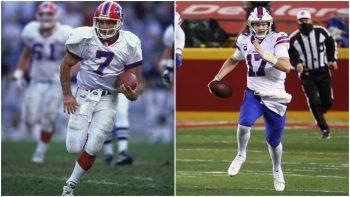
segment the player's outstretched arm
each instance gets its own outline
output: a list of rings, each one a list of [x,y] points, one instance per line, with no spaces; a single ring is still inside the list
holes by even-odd
[[[235,68],[239,62],[239,60],[237,60],[234,56],[234,55],[227,58],[227,59],[224,63],[219,71],[212,81],[216,80],[219,81],[223,78]]]
[[[32,56],[30,49],[26,46],[24,46],[24,47],[21,54],[20,58],[17,64],[17,66],[12,78],[14,80],[16,80],[17,85],[21,87],[25,83],[23,79],[23,76],[26,71],[27,71],[29,64],[30,60]]]
[[[60,67],[60,77],[61,85],[64,97],[64,112],[69,113],[67,114],[73,113],[75,112],[78,105],[77,101],[76,101],[71,92],[71,88],[70,81],[71,76],[70,72],[71,66],[72,66],[78,63],[79,62],[70,55],[71,54],[66,53],[64,57],[63,61]]]

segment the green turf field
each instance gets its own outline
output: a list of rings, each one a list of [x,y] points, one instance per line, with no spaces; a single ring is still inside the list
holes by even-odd
[[[129,146],[129,152],[134,158],[134,163],[130,166],[108,166],[103,163],[103,154],[99,154],[94,164],[87,174],[83,176],[81,182],[77,185],[74,195],[90,195],[101,196],[105,195],[112,196],[121,195],[125,196],[134,195],[140,195],[144,196],[149,195],[167,195],[174,196],[174,164],[173,166],[174,155],[173,144],[151,144],[140,142],[131,143]],[[57,196],[61,195],[63,184],[70,175],[73,168],[76,157],[69,155],[63,142],[53,142],[49,148],[45,163],[40,165],[31,163],[31,157],[35,147],[35,142],[2,142],[2,144],[1,195],[53,195]]]
[[[237,151],[236,144],[236,128],[195,128],[179,129],[178,127],[176,135],[176,195],[291,195],[307,196],[322,195],[330,195],[349,196],[349,176],[348,166],[349,162],[348,153],[348,130],[334,129],[330,140],[320,140],[318,130],[304,130],[300,129],[286,130],[283,137],[283,149],[282,166],[286,183],[286,187],[284,192],[277,192],[274,190],[272,174],[272,166],[264,136],[264,131],[261,129],[252,130],[250,141],[247,152],[247,161],[242,167],[240,173],[234,177],[227,176],[227,170]]]

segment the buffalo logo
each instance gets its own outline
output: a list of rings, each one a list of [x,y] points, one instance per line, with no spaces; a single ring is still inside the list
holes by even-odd
[[[121,7],[117,6],[114,11],[119,18],[122,18],[123,16],[122,10]]]

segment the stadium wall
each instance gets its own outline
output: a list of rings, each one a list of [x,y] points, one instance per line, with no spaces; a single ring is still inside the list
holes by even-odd
[[[241,103],[243,99],[243,93],[246,86],[246,66],[244,61],[240,62],[236,69],[223,79],[230,83],[233,89],[233,96],[228,99],[220,99],[213,96],[208,92],[207,85],[218,71],[225,60],[234,52],[235,48],[227,49],[194,49],[188,48],[184,50],[183,60],[184,58],[183,66],[177,69],[176,74],[176,108],[177,119],[187,119],[191,116],[193,120],[195,117],[205,119],[213,119],[212,113],[222,112],[219,116],[231,117],[237,115],[237,113],[232,114],[232,112],[238,112]],[[348,49],[338,49],[338,70],[332,72],[332,76],[334,103],[332,107],[325,117],[330,116],[330,118],[348,120],[349,100],[349,53]],[[306,99],[302,90],[300,81],[295,71],[292,71],[287,74],[286,83],[286,91],[293,95],[292,101],[288,106],[288,113],[290,118],[297,119],[313,119],[308,108]]]

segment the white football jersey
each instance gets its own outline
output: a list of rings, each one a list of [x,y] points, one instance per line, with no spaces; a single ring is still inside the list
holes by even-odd
[[[37,81],[51,81],[55,76],[57,77],[59,72],[59,68],[65,53],[65,43],[72,29],[72,27],[58,23],[57,24],[54,31],[50,36],[44,37],[40,32],[40,24],[37,20],[29,23],[25,26],[21,36],[24,43],[30,50],[32,55],[30,74],[31,79]]]
[[[169,25],[164,32],[163,37],[163,43],[167,48],[171,48],[173,47],[174,39],[174,30],[173,25]]]
[[[88,89],[99,89],[108,90],[111,92],[116,93],[116,76],[120,74],[127,69],[142,65],[142,57],[141,42],[139,38],[131,32],[120,30],[118,40],[113,44],[108,46],[103,44],[97,36],[94,27],[80,27],[73,30],[66,43],[67,51],[74,57],[80,61],[80,69],[77,76],[79,86]]]
[[[257,53],[253,44],[254,36],[251,34],[240,34],[237,40],[237,49],[233,55],[237,60],[241,60],[245,59],[248,71],[247,72],[247,87],[250,89],[260,91],[268,91],[285,92],[284,82],[285,82],[286,73],[279,70],[275,68],[268,62],[262,59],[258,53]],[[287,34],[283,32],[270,32],[260,44],[264,51],[274,55],[278,58],[281,57],[289,57],[288,51],[289,47],[289,38]]]
[[[185,45],[185,34],[182,28],[181,29],[182,20],[179,13],[177,11],[175,14],[175,41],[176,49],[178,49],[183,50]]]

